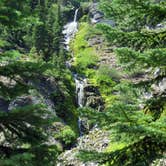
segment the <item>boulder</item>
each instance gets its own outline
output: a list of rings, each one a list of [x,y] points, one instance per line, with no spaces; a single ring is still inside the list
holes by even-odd
[[[104,16],[103,12],[99,11],[98,8],[98,3],[92,3],[92,4],[89,8],[89,14],[91,19],[91,23],[93,24],[99,22],[100,22],[100,21]]]
[[[84,90],[86,94],[87,97],[89,93],[90,95],[90,93],[96,96],[100,95],[99,90],[98,92],[98,87],[96,87],[90,84],[87,84],[84,88]]]
[[[104,102],[102,98],[98,89],[99,88],[92,85],[88,84],[84,87],[85,99],[85,106],[90,107],[98,111],[100,111],[104,110]]]
[[[104,108],[104,103],[101,97],[99,96],[90,96],[86,99],[87,101],[86,102],[86,106],[89,107],[96,109],[98,111],[102,111]]]
[[[97,20],[101,20],[99,19],[103,18],[103,16],[104,16],[102,12],[98,11],[96,11],[93,16],[94,19]]]

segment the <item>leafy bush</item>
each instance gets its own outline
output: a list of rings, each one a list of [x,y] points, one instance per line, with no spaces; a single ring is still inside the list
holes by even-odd
[[[64,145],[69,145],[74,142],[76,138],[76,134],[75,133],[69,126],[64,126],[66,127],[62,128],[60,132],[55,135],[55,138],[61,141],[62,141],[62,143],[66,144]]]

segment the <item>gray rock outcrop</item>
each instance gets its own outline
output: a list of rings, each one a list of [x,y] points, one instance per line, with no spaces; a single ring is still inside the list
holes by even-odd
[[[104,109],[104,102],[102,98],[98,89],[98,87],[93,86],[89,84],[84,88],[85,92],[85,106],[90,107],[94,109],[99,111],[103,111]]]
[[[78,137],[78,142],[76,146],[70,150],[66,151],[63,153],[58,157],[58,161],[57,166],[96,166],[100,165],[96,162],[84,162],[79,159],[78,158],[77,156],[80,150],[93,151],[99,152],[103,152],[105,150],[109,143],[110,142],[109,137],[110,133],[106,131],[104,131],[97,129],[92,129],[94,130],[90,131],[88,135],[85,135],[79,138]]]

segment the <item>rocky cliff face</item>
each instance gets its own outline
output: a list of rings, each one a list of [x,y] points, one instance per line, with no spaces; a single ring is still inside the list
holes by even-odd
[[[109,133],[105,131],[99,129],[95,127],[94,128],[90,127],[86,118],[80,117],[78,123],[81,135],[77,140],[77,142],[75,146],[61,154],[58,159],[58,166],[71,166],[69,165],[76,166],[98,166],[99,164],[95,162],[82,162],[79,158],[78,160],[77,156],[80,150],[88,150],[88,151],[92,150],[98,152],[103,152],[108,145],[109,141]],[[89,107],[97,111],[103,111],[104,109],[104,102],[98,89],[98,87],[90,83],[89,84],[89,80],[85,78],[80,76],[79,73],[75,73],[74,76],[76,87],[76,95],[78,106],[82,108],[83,107]],[[90,7],[90,17],[92,17],[97,20],[98,20],[102,18],[102,13],[98,11],[96,11],[97,7],[95,3],[95,5]],[[101,44],[102,40],[100,37],[99,41],[95,40],[88,41],[90,46],[91,47],[95,47],[95,44]]]
[[[104,18],[104,14],[103,13],[99,8],[99,4],[96,2],[94,3],[92,3],[89,8],[89,13],[90,19],[92,24],[101,23],[107,24],[113,26],[115,26],[115,22],[112,20],[111,20]]]
[[[34,90],[30,90],[28,95],[24,95],[20,96],[15,99],[8,101],[7,101],[3,98],[1,98],[1,106],[2,110],[7,111],[11,111],[12,109],[16,109],[16,108],[25,106],[29,105],[42,103],[46,104],[52,113],[55,113],[54,109],[55,105],[54,101],[51,98],[51,94],[56,91],[57,91],[57,81],[52,78],[41,77],[41,78],[36,79],[36,81],[29,81],[28,83],[29,85],[34,87]],[[13,82],[11,79],[10,81],[6,79],[1,79],[1,83],[2,82],[7,85],[7,87],[13,86]],[[32,93],[34,93],[35,90],[36,95]]]
[[[98,152],[104,152],[109,143],[109,137],[110,133],[104,131],[97,128],[94,128],[89,131],[89,127],[86,122],[86,119],[81,119],[84,127],[86,131],[82,137],[78,138],[77,143],[75,146],[61,154],[58,159],[58,166],[96,166],[100,165],[96,162],[82,162],[77,156],[80,150],[86,150],[90,151],[92,150]],[[153,77],[154,77],[151,70],[145,71],[131,75],[129,75],[123,72],[123,67],[118,64],[118,60],[116,56],[113,52],[114,48],[109,45],[103,36],[97,34],[92,37],[88,37],[87,42],[88,42],[88,46],[94,48],[96,54],[98,55],[99,59],[96,65],[87,68],[92,68],[97,71],[101,65],[107,65],[110,69],[114,69],[120,73],[122,73],[118,81],[130,81],[136,84],[142,81],[147,81]],[[85,87],[83,87],[84,97],[83,105],[94,109],[97,111],[103,111],[105,103],[103,98],[102,98],[97,86],[91,84],[89,80]],[[115,27],[115,23],[111,20],[105,20],[102,12],[98,10],[98,4],[94,2],[89,9],[90,13],[91,25],[92,26],[97,23],[105,23]],[[160,83],[154,84],[152,88],[154,93],[149,96],[161,93],[165,95],[166,86],[166,82],[165,77]],[[163,166],[165,164],[165,160],[159,160],[159,165]]]
[[[88,135],[84,135],[83,137],[78,138],[78,141],[76,147],[75,147],[70,150],[66,151],[59,156],[58,158],[58,162],[57,166],[98,166],[100,165],[96,162],[84,162],[77,158],[77,156],[80,150],[89,151],[103,152],[108,145],[109,143],[109,135],[111,134],[106,131],[101,130],[97,129],[94,129],[90,131]]]
[[[103,111],[104,109],[104,102],[102,98],[98,89],[98,87],[96,87],[90,84],[87,85],[87,87],[86,85],[84,89],[85,93],[85,106],[95,109],[97,111]]]

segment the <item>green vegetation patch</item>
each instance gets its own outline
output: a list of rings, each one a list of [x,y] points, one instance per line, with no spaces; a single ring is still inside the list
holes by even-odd
[[[84,74],[86,73],[88,68],[92,68],[97,64],[98,58],[95,51],[93,47],[90,47],[87,40],[88,40],[88,35],[89,37],[91,27],[90,26],[88,23],[81,23],[79,29],[79,30],[75,38],[71,44],[71,47],[75,56],[75,61],[74,66],[78,72]]]

